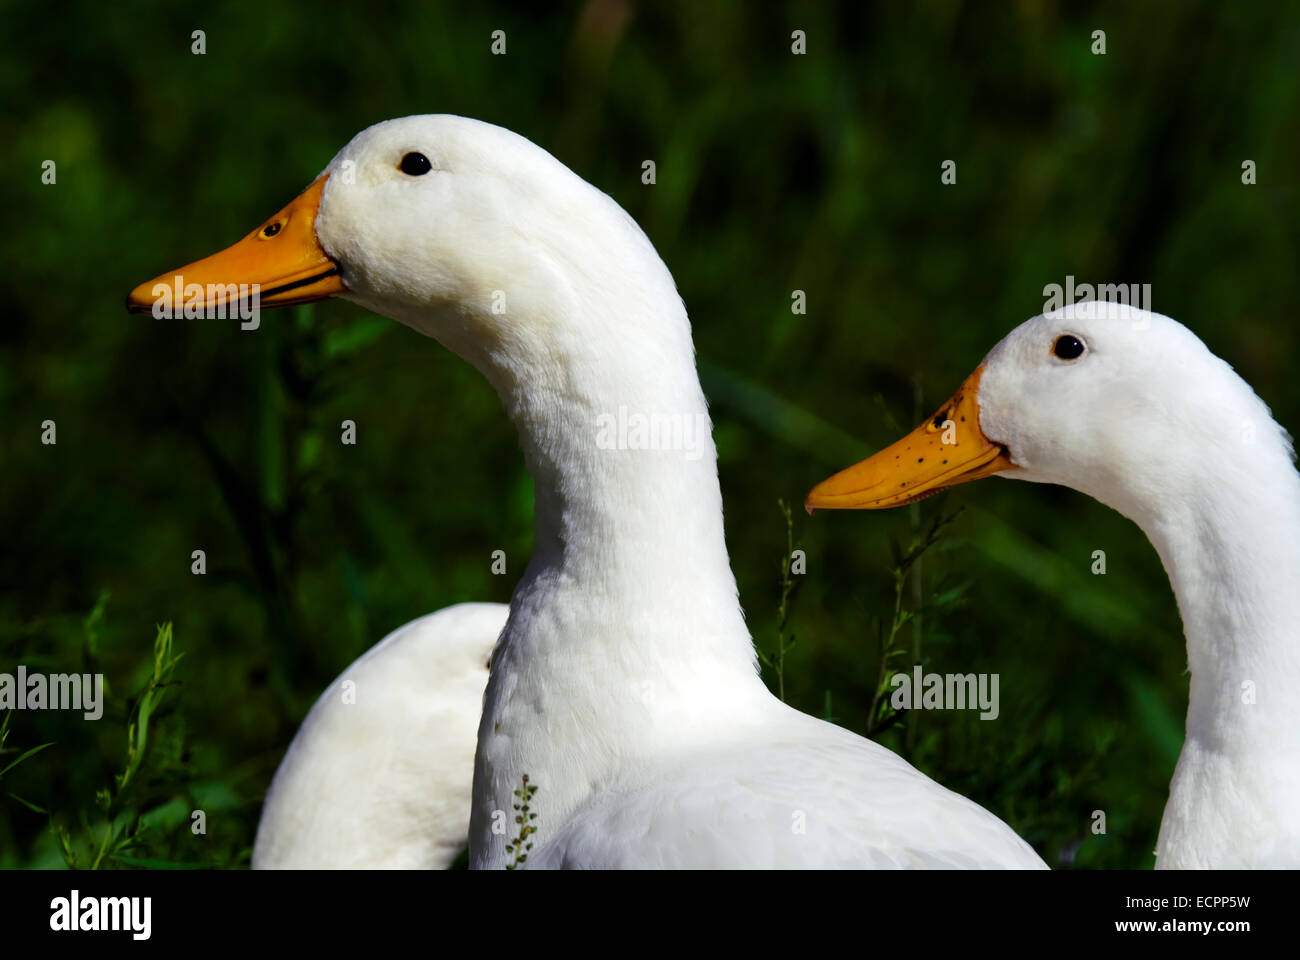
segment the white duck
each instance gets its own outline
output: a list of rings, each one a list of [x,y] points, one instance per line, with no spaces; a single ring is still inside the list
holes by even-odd
[[[685,310],[668,271],[643,233],[621,208],[538,147],[503,129],[453,116],[422,116],[381,123],[354,137],[304,195],[233,248],[177,272],[189,283],[261,283],[264,306],[342,295],[433,337],[477,366],[495,387],[517,429],[536,492],[536,551],[512,599],[509,618],[495,650],[478,737],[470,834],[471,865],[499,868],[526,854],[528,866],[1044,866],[1031,849],[990,812],[939,786],[882,746],[786,707],[760,681],[726,552],[715,453]],[[537,791],[531,802],[535,834],[516,846],[513,804],[525,774]],[[147,311],[170,273],[132,292],[132,309]],[[210,305],[226,295],[218,288],[202,293]]]
[[[1156,548],[1175,591],[1186,635],[1191,686],[1185,738],[1157,839],[1157,868],[1300,866],[1300,731],[1295,706],[1300,687],[1300,485],[1289,437],[1249,386],[1185,327],[1166,317],[1118,304],[1088,302],[1032,319],[1010,332],[936,415],[907,437],[815,487],[806,500],[809,508],[879,508],[905,504],[955,484],[990,475],[1070,486],[1110,506],[1136,522]]]

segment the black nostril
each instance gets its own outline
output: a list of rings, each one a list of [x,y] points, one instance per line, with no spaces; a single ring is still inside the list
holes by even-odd
[[[265,237],[269,238],[277,235],[280,231],[282,226],[280,222],[274,222],[266,226],[262,232]]]

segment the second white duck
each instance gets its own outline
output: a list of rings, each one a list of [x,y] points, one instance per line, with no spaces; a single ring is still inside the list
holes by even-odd
[[[1132,518],[1155,547],[1174,588],[1186,635],[1190,684],[1185,742],[1176,766],[1158,837],[1157,868],[1300,867],[1300,500],[1300,487],[1290,437],[1247,383],[1181,323],[1121,304],[1087,302],[1028,320],[996,346],[957,393],[911,435],[816,486],[806,498],[809,508],[882,508],[909,503],[950,486],[989,475],[1070,486]]]

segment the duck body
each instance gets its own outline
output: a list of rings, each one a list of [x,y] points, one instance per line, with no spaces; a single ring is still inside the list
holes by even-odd
[[[1300,487],[1290,437],[1247,383],[1188,329],[1170,318],[1121,304],[1088,301],[1028,320],[997,345],[934,421],[954,410],[975,412],[957,433],[965,445],[936,446],[929,426],[813,489],[811,507],[893,506],[994,470],[1006,478],[1066,485],[1091,496],[1133,520],[1153,543],[1173,587],[1186,635],[1190,684],[1185,741],[1176,766],[1156,846],[1157,868],[1300,866],[1300,614]],[[944,473],[891,466],[901,445],[927,445],[944,459]],[[1000,449],[996,460],[977,464]]]
[[[348,667],[322,694],[302,724],[275,775],[263,807],[252,858],[253,869],[389,868],[442,869],[450,865],[467,846],[475,735],[491,651],[504,624],[508,608],[504,604],[468,603],[449,607],[401,626]]]
[[[544,842],[529,860],[528,867],[621,869],[770,868],[972,869],[977,868],[1040,868],[1045,866],[1032,849],[986,809],[932,781],[885,747],[779,704],[762,715],[754,710],[748,724],[716,733],[710,742],[654,760],[638,759],[627,773],[580,804],[559,830],[547,839],[545,823],[539,829]]]

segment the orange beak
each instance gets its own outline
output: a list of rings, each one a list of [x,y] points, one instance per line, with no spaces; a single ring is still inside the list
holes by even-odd
[[[981,365],[930,419],[902,439],[865,460],[830,477],[812,489],[804,502],[810,514],[816,509],[880,509],[909,504],[946,488],[1016,468],[1005,447],[984,437],[979,424],[978,385],[984,369]]]
[[[137,286],[126,298],[129,312],[181,316],[183,309],[200,310],[204,316],[232,314],[242,300],[249,300],[261,307],[275,307],[310,302],[345,292],[340,266],[325,253],[316,236],[315,223],[327,174],[317,179],[305,192],[247,236],[226,249]]]

